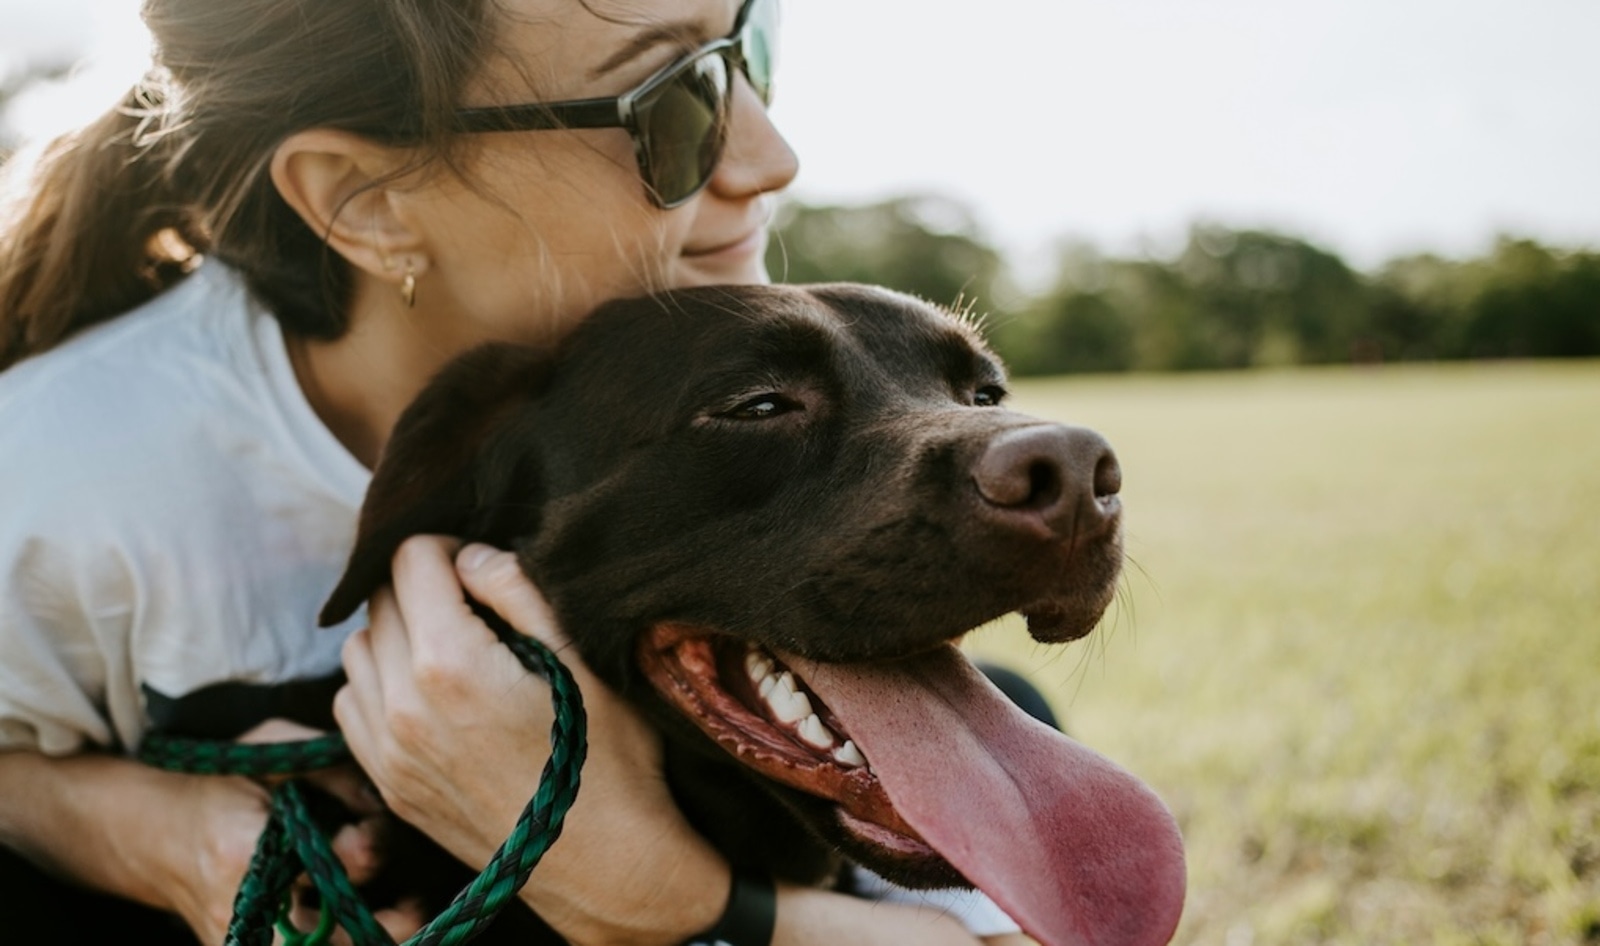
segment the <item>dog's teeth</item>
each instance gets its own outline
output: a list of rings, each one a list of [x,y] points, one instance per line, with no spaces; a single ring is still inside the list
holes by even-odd
[[[813,714],[813,708],[808,698],[804,693],[785,691],[781,681],[778,687],[768,699],[778,720],[784,723],[798,723]]]
[[[752,682],[759,684],[773,673],[776,665],[759,650],[752,650],[747,653],[745,664],[747,674]]]
[[[778,684],[778,678],[770,673],[760,680],[758,686],[758,691],[761,697],[765,700],[770,700],[772,694],[776,691]]]
[[[814,747],[820,749],[831,749],[835,744],[834,734],[825,726],[817,715],[813,713],[807,716],[801,724],[798,731],[803,740]]]
[[[809,701],[804,694],[798,691],[791,673],[785,671],[776,677],[773,686],[764,693],[764,698],[778,720],[785,723],[797,723],[813,712]]]
[[[867,765],[867,761],[852,740],[847,740],[840,746],[833,751],[833,759],[843,765],[849,767],[859,767]]]
[[[788,671],[784,671],[776,677],[779,690],[785,693],[797,693],[798,690],[795,684],[793,675]]]

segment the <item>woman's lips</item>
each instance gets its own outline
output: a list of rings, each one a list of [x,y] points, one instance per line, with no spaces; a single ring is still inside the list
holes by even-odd
[[[764,246],[765,231],[764,227],[758,227],[745,234],[726,242],[701,247],[685,248],[682,255],[688,259],[700,261],[723,259],[743,258],[760,252]]]

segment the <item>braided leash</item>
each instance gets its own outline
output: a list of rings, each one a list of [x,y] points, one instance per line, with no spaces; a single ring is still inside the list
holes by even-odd
[[[358,946],[396,946],[356,893],[325,836],[310,817],[298,785],[289,780],[272,793],[269,818],[237,896],[226,942],[230,946],[269,946],[275,926],[283,933],[286,946],[318,946],[327,942],[335,926],[344,928]],[[555,712],[551,733],[552,752],[544,767],[536,793],[524,809],[512,833],[477,878],[404,946],[455,946],[468,942],[487,927],[527,880],[536,864],[559,836],[566,815],[575,800],[586,749],[586,720],[579,691],[569,672],[542,643],[513,631],[498,615],[474,603],[474,609],[529,670],[549,680]],[[343,737],[337,734],[294,743],[246,744],[189,739],[153,734],[146,737],[139,752],[142,761],[175,772],[256,776],[294,775],[351,759]],[[302,934],[287,923],[292,882],[303,872],[309,876],[322,898],[322,916],[317,930]]]

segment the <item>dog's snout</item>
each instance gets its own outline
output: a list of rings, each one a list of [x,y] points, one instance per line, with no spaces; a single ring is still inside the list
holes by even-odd
[[[1115,454],[1107,443],[1103,452],[1095,462],[1092,487],[1095,500],[1103,500],[1119,494],[1121,489],[1122,477],[1120,465]]]
[[[1038,425],[1008,430],[991,439],[974,464],[972,478],[990,516],[1021,525],[1040,523],[1058,536],[1081,539],[1097,533],[1119,512],[1114,498],[1121,489],[1121,468],[1107,440],[1091,430],[1056,425]]]

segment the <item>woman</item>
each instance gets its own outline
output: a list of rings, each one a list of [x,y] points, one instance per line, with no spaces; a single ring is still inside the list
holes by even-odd
[[[540,343],[559,338],[600,301],[666,287],[761,280],[768,196],[793,178],[796,160],[765,115],[767,0],[601,3],[578,0],[146,0],[159,66],[114,113],[50,147],[0,223],[0,493],[0,761],[0,842],[79,885],[178,914],[204,942],[218,942],[265,811],[263,789],[248,780],[156,773],[120,756],[152,726],[279,738],[299,702],[325,703],[340,663],[342,634],[315,630],[315,611],[342,568],[365,478],[401,409],[445,360],[488,339]],[[507,749],[546,729],[548,699],[462,606],[462,585],[528,632],[559,645],[559,630],[507,555],[424,537],[407,544],[396,561],[394,591],[374,599],[365,634],[348,625],[338,717],[385,799],[469,863],[482,864],[533,786],[538,759],[512,772]],[[521,895],[573,943],[677,943],[714,926],[730,895],[729,868],[676,813],[661,778],[658,744],[636,717],[577,666],[591,714],[591,759],[562,844],[551,851]],[[973,942],[973,934],[941,912],[785,887],[777,892],[775,943]],[[371,870],[372,842],[361,825],[335,839],[357,876]],[[591,103],[635,90],[632,128],[616,127],[617,103]],[[419,918],[393,910],[383,920],[402,936]],[[357,787],[332,785],[356,807],[373,809]]]

